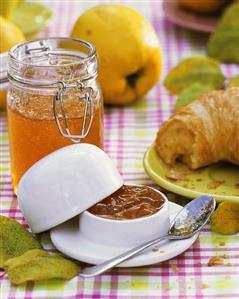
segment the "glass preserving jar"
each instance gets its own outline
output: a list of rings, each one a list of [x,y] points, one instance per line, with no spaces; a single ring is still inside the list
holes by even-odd
[[[10,84],[7,100],[8,112],[8,121],[10,145],[12,179],[15,192],[20,178],[29,167],[41,158],[57,149],[75,142],[91,143],[103,149],[103,102],[101,92],[97,83],[97,70],[98,66],[95,48],[89,43],[79,39],[61,38],[48,38],[35,40],[18,45],[9,52],[8,63],[8,76]]]

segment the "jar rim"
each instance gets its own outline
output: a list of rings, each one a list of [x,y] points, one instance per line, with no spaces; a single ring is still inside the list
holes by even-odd
[[[12,47],[8,53],[10,59],[14,60],[15,62],[20,63],[24,65],[36,67],[42,67],[42,65],[37,65],[33,63],[26,62],[16,57],[16,50],[18,50],[22,47],[26,46],[31,43],[36,42],[43,42],[49,40],[58,41],[56,40],[61,40],[71,42],[71,41],[76,42],[85,46],[89,49],[89,53],[85,58],[81,57],[81,63],[85,63],[93,58],[96,54],[96,49],[94,45],[88,41],[77,38],[61,37],[51,37],[47,38],[40,38],[27,41],[23,43],[17,44],[16,46]],[[68,64],[68,66],[76,64],[79,64],[79,62],[73,62]],[[48,65],[45,67],[57,67],[57,65]],[[62,65],[58,65],[61,66],[62,68]]]
[[[58,37],[50,37],[48,38],[43,38],[35,39],[19,44],[12,48],[8,54],[8,78],[10,82],[12,80],[22,84],[41,86],[46,86],[53,85],[62,81],[66,83],[74,82],[75,80],[86,81],[96,77],[98,72],[98,61],[95,46],[89,42],[78,38]],[[65,59],[67,63],[63,63]]]

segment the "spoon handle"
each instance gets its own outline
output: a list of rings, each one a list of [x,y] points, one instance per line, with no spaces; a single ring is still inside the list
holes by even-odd
[[[95,276],[100,274],[108,270],[122,262],[130,258],[144,250],[154,245],[163,240],[170,238],[170,235],[166,235],[159,238],[146,242],[115,257],[95,266],[87,267],[82,270],[79,274],[82,277],[86,278]]]

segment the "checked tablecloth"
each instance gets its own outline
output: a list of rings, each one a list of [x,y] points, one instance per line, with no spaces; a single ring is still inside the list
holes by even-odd
[[[211,233],[207,226],[192,247],[182,254],[171,260],[148,267],[132,268],[116,268],[96,278],[84,279],[77,277],[69,281],[54,280],[46,282],[30,283],[17,287],[10,284],[6,275],[2,271],[0,275],[0,299],[65,298],[121,299],[136,298],[140,299],[177,298],[187,299],[202,298],[226,299],[239,298],[239,235],[229,236],[222,236]],[[161,123],[172,114],[175,98],[169,95],[160,82],[156,87],[151,90],[145,98],[124,108],[105,108],[105,150],[114,161],[127,183],[147,184],[155,186],[153,182],[144,172],[142,161],[144,153],[154,140],[156,132]],[[111,1],[111,3],[125,4],[137,9],[148,18],[155,29],[160,39],[163,52],[163,78],[169,69],[183,58],[191,55],[205,52],[208,35],[191,32],[176,26],[165,19],[163,15],[161,1]],[[0,167],[1,185],[0,191],[1,199],[0,213],[18,220],[22,224],[27,227],[26,223],[18,206],[17,199],[12,190],[10,174],[10,162],[6,114],[2,111],[0,118],[1,163]],[[109,3],[110,1],[51,0],[43,2],[50,7],[54,17],[41,36],[68,36],[74,22],[79,14],[92,5]],[[214,256],[224,256],[225,265],[208,267],[208,260]],[[228,76],[239,74],[239,67],[234,65],[223,65],[223,71]],[[46,249],[54,250],[47,233],[40,235],[42,243]],[[167,193],[170,199],[180,202],[183,199],[176,195]]]

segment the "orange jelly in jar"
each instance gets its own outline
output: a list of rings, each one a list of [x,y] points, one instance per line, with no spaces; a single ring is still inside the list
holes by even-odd
[[[10,87],[8,97],[8,121],[10,144],[12,180],[14,189],[16,193],[19,180],[28,168],[44,156],[64,146],[77,142],[91,143],[103,149],[103,102],[100,90],[96,80],[97,74],[97,60],[94,47],[90,44],[81,40],[50,38],[45,40],[41,39],[22,44],[12,49],[9,55],[9,75]]]

